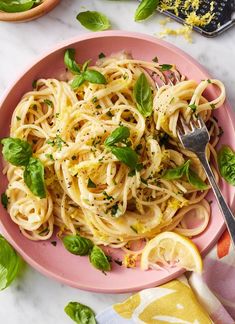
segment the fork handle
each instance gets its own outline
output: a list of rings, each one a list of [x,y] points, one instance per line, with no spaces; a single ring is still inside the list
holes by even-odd
[[[226,224],[232,240],[234,246],[235,248],[235,218],[231,210],[228,206],[224,199],[222,194],[217,184],[214,176],[210,166],[206,157],[205,153],[198,153],[198,157],[203,167],[216,198],[220,209],[225,219]]]

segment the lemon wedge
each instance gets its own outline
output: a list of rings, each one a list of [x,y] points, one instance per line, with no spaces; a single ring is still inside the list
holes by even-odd
[[[148,242],[144,248],[142,253],[141,260],[141,269],[146,270],[151,267],[154,268],[159,265],[164,267],[166,265],[183,267],[187,270],[196,272],[201,273],[203,265],[201,256],[196,246],[192,241],[185,237],[174,232],[162,232]]]

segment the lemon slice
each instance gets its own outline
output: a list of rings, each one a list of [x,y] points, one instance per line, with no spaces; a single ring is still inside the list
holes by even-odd
[[[202,259],[200,254],[195,244],[189,239],[174,232],[162,232],[154,238],[147,243],[143,250],[141,258],[141,269],[146,270],[151,267],[170,265],[171,266],[179,266],[185,268],[186,270],[193,271],[200,273],[202,272]]]

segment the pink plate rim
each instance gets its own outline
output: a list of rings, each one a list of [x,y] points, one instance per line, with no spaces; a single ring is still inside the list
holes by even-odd
[[[107,31],[92,33],[88,33],[71,38],[54,47],[45,53],[34,59],[32,63],[28,65],[20,75],[15,79],[4,93],[0,101],[0,108],[7,97],[12,88],[21,77],[37,63],[41,61],[44,58],[56,51],[73,43],[95,38],[116,37],[125,37],[148,41],[157,45],[163,46],[167,49],[170,49],[178,53],[184,57],[193,65],[194,65],[204,73],[206,77],[210,78],[210,76],[204,67],[193,58],[182,50],[175,46],[161,39],[141,33],[122,31],[115,30],[113,31]],[[63,277],[44,267],[33,259],[19,246],[15,243],[14,239],[5,229],[0,218],[0,225],[2,232],[13,246],[25,260],[28,263],[34,268],[43,274],[49,277],[57,280],[67,285],[89,291],[104,293],[125,293],[152,287],[157,284],[159,285],[167,282],[164,279],[153,282],[147,285],[142,284],[138,286],[124,289],[122,288],[99,288],[88,285],[78,281],[76,284],[71,280]],[[217,232],[215,237],[203,251],[202,254],[204,255],[209,252],[225,229],[225,223]],[[235,131],[235,115],[232,110],[230,104],[226,101],[226,106],[228,109],[228,116],[232,122],[233,126],[233,131]],[[175,271],[167,276],[167,281],[170,281],[185,272],[183,268]],[[235,204],[235,197],[232,203]]]

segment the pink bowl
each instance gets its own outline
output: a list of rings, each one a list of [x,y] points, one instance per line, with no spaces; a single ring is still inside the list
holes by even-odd
[[[197,81],[209,78],[208,73],[192,58],[177,48],[161,40],[141,34],[117,31],[109,31],[100,33],[87,34],[68,41],[51,51],[38,60],[21,75],[6,94],[1,104],[0,117],[0,138],[8,135],[11,116],[14,109],[23,94],[32,88],[32,81],[42,77],[57,77],[64,70],[63,57],[65,47],[71,47],[76,49],[82,62],[90,58],[95,61],[101,51],[107,55],[123,50],[131,52],[134,58],[151,60],[157,55],[161,63],[174,63],[184,75]],[[32,242],[22,236],[18,228],[11,220],[5,209],[0,205],[0,216],[1,228],[6,237],[27,262],[36,269],[44,274],[71,286],[92,291],[110,293],[120,293],[133,291],[162,284],[180,275],[185,270],[176,268],[165,271],[152,270],[144,272],[139,269],[126,269],[113,262],[113,270],[105,276],[102,272],[98,271],[91,267],[86,257],[78,257],[67,252],[62,246],[60,240],[55,248],[50,242],[58,239],[54,237],[46,242]],[[213,246],[225,228],[223,218],[211,192],[207,198],[212,201],[212,216],[208,227],[204,233],[193,240],[204,256]],[[215,112],[220,124],[224,129],[224,133],[219,144],[226,143],[234,147],[234,126],[232,113],[227,101],[222,108]],[[234,204],[235,189],[221,180],[221,188],[230,206]],[[6,177],[0,173],[0,192],[4,192],[7,184]],[[211,87],[207,94],[208,98],[216,95],[216,91]],[[114,258],[119,256],[119,251],[109,251]]]

